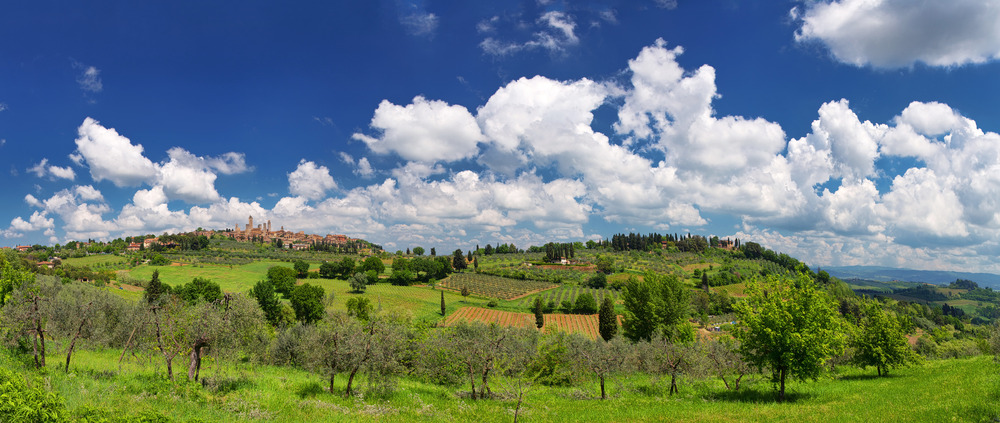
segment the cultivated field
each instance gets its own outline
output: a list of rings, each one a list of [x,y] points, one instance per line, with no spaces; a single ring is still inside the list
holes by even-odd
[[[518,305],[522,307],[531,307],[536,297],[541,298],[546,304],[550,301],[554,301],[557,307],[561,306],[561,302],[565,300],[574,301],[580,294],[589,293],[593,296],[599,306],[605,296],[610,296],[617,304],[620,293],[618,291],[610,289],[599,289],[577,286],[562,286],[555,289],[546,291],[520,299]]]
[[[526,328],[535,328],[535,319],[533,313],[518,313],[478,307],[463,307],[446,318],[446,325],[451,325],[459,321],[476,321],[486,323],[495,323],[501,326],[512,326]],[[599,336],[597,315],[551,314],[544,314],[545,323],[541,330],[553,330],[571,333],[581,333],[595,339]]]
[[[558,286],[551,283],[532,280],[519,280],[487,275],[477,274],[455,273],[440,282],[441,287],[458,291],[467,286],[471,294],[484,297],[512,300],[518,297]]]

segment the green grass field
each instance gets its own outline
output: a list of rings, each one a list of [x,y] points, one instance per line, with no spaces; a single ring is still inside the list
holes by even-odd
[[[68,258],[62,261],[62,264],[79,267],[85,266],[92,267],[103,267],[123,265],[128,261],[127,257],[115,255],[99,254],[94,254],[83,257],[75,258]]]
[[[760,379],[745,381],[742,391],[727,392],[719,381],[681,379],[679,395],[669,396],[663,380],[654,381],[645,376],[617,376],[608,381],[609,400],[596,399],[600,390],[594,381],[567,388],[534,386],[526,395],[520,417],[526,422],[631,422],[674,421],[697,422],[865,422],[994,421],[1000,414],[1000,378],[991,357],[982,356],[966,359],[931,361],[917,367],[894,371],[889,377],[875,378],[872,372],[841,366],[838,375],[813,382],[790,382],[787,403],[776,403],[770,384]],[[175,383],[165,380],[162,361],[158,356],[129,356],[120,370],[117,364],[119,351],[80,351],[75,355],[70,374],[50,367],[37,381],[58,394],[70,412],[117,417],[145,415],[151,421],[262,421],[285,422],[316,421],[375,421],[396,422],[425,421],[512,421],[514,399],[470,400],[459,395],[467,386],[438,386],[411,379],[401,379],[396,391],[387,397],[356,397],[349,399],[323,391],[326,382],[319,376],[292,368],[218,362],[210,356],[203,364],[204,385],[186,382],[181,374]],[[31,377],[39,373],[0,353],[0,364]],[[502,395],[511,382],[497,378],[491,385]],[[337,387],[342,390],[346,378],[337,378]]]
[[[291,263],[268,261],[262,261],[244,265],[234,266],[206,264],[202,265],[166,266],[157,266],[143,265],[129,271],[129,277],[149,281],[154,270],[158,270],[161,281],[172,286],[189,283],[194,277],[201,277],[209,279],[218,284],[224,292],[245,292],[252,288],[255,283],[266,278],[267,268],[277,265],[291,267]]]

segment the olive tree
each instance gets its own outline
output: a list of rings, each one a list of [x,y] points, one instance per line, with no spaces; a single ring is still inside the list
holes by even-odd
[[[365,273],[359,272],[356,273],[350,278],[349,283],[351,287],[353,292],[360,293],[364,293],[367,287],[368,283],[368,279]]]
[[[699,354],[693,342],[681,342],[673,341],[659,333],[650,341],[637,344],[637,361],[641,369],[653,375],[670,375],[669,395],[679,393],[677,383],[678,377],[691,371],[696,365],[697,358]]]
[[[461,374],[461,378],[467,378],[470,385],[470,398],[475,399],[491,398],[493,394],[489,384],[491,376],[511,371],[510,365],[528,356],[534,351],[532,337],[524,333],[522,329],[510,327],[502,327],[495,324],[486,325],[478,322],[467,322],[463,321],[442,331],[440,336],[432,336],[427,339],[422,347],[425,356],[422,368],[426,369],[442,362],[456,363],[458,365],[446,365],[443,369]],[[437,374],[438,370],[430,370],[433,377],[440,379],[449,379],[448,375]],[[477,378],[480,383],[477,391]],[[439,350],[444,354],[435,354]]]
[[[590,339],[580,334],[572,334],[568,339],[568,350],[577,358],[573,362],[580,372],[592,373],[599,380],[601,391],[601,399],[607,399],[606,383],[607,379],[627,369],[632,349],[621,337],[615,337],[608,341],[601,339]]]
[[[721,379],[728,390],[739,390],[741,381],[743,377],[752,371],[749,365],[742,357],[739,353],[739,344],[735,339],[727,337],[709,339],[702,345],[706,364],[705,369]]]
[[[306,354],[307,367],[323,374],[329,381],[329,391],[333,393],[336,374],[346,373],[348,379],[344,394],[348,397],[352,395],[354,382],[357,375],[363,372],[367,377],[370,389],[390,389],[395,376],[402,370],[400,360],[407,335],[404,324],[391,316],[377,315],[366,321],[360,321],[341,313],[329,314],[327,320],[316,326],[309,339],[311,346]]]
[[[0,329],[8,343],[16,344],[26,340],[31,343],[33,357],[36,368],[46,367],[46,337],[49,333],[48,324],[54,309],[52,301],[61,288],[61,284],[54,278],[40,278],[36,281],[33,277],[22,280],[18,287],[14,289],[8,302],[0,311]]]

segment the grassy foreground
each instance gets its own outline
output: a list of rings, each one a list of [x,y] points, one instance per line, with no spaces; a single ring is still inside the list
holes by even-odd
[[[383,397],[358,397],[347,399],[324,391],[325,383],[319,376],[288,368],[242,364],[224,364],[209,358],[202,371],[204,384],[183,382],[183,371],[176,383],[164,379],[161,358],[153,356],[127,358],[119,371],[118,352],[78,351],[69,374],[51,366],[42,373],[27,369],[26,364],[0,351],[0,364],[57,393],[74,420],[88,415],[90,421],[174,421],[178,422],[239,421],[512,421],[515,403],[513,399],[474,401],[459,396],[468,386],[444,387],[403,378],[394,394]],[[595,382],[567,388],[533,387],[527,392],[520,417],[525,422],[596,421],[624,422],[643,421],[687,421],[724,422],[785,421],[806,422],[995,421],[1000,415],[1000,376],[990,356],[964,359],[930,361],[921,366],[898,370],[883,378],[874,378],[871,372],[841,366],[837,375],[814,382],[796,382],[789,385],[789,403],[776,403],[769,384],[762,380],[748,381],[739,393],[727,392],[717,380],[682,380],[680,394],[670,398],[661,382],[656,384],[645,376],[616,377],[609,383],[610,400],[594,399],[599,392]],[[510,381],[497,380],[491,384],[499,394]],[[346,378],[338,376],[337,385],[342,390]]]

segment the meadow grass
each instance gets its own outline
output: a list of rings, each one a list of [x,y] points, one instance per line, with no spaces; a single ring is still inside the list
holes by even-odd
[[[435,320],[440,318],[440,290],[424,286],[394,286],[384,282],[368,286],[365,293],[354,293],[347,281],[338,279],[298,279],[299,284],[305,283],[322,287],[327,295],[332,291],[335,299],[328,305],[328,309],[345,310],[348,298],[363,296],[369,298],[375,307],[405,315],[421,320]],[[149,281],[154,270],[158,270],[160,280],[172,286],[189,283],[194,277],[203,277],[218,283],[224,292],[248,292],[258,281],[266,279],[267,269],[273,266],[291,267],[290,263],[274,261],[267,261],[238,266],[219,265],[181,266],[140,266],[130,271],[130,277]],[[489,299],[475,296],[463,297],[454,291],[444,290],[447,315],[464,306],[478,306],[485,307]]]
[[[85,266],[92,267],[105,267],[105,265],[109,265],[113,267],[117,265],[123,264],[128,262],[127,257],[117,255],[103,254],[93,254],[88,256],[73,258],[67,258],[63,260],[61,264],[79,267]]]
[[[395,286],[384,282],[373,285],[368,285],[364,293],[357,293],[352,291],[348,281],[336,279],[306,279],[298,282],[319,286],[323,288],[327,295],[332,291],[334,295],[334,301],[328,305],[328,309],[345,310],[348,299],[355,297],[367,297],[377,309],[381,306],[383,310],[412,317],[417,320],[436,320],[441,318],[440,310],[441,292],[444,292],[447,315],[464,306],[476,306],[485,307],[488,300],[476,297],[463,297],[458,293],[448,290],[434,289],[428,286]]]
[[[224,292],[245,292],[250,290],[257,281],[266,279],[267,269],[276,265],[291,267],[291,263],[276,261],[261,261],[243,265],[226,265],[206,264],[175,266],[155,266],[145,265],[139,266],[129,271],[129,277],[149,281],[154,271],[159,271],[159,277],[161,281],[171,286],[175,286],[188,283],[196,277],[206,278],[218,284]]]
[[[608,381],[609,399],[600,401],[598,383],[590,379],[571,387],[533,386],[526,394],[520,417],[524,422],[565,422],[588,421],[625,422],[681,421],[700,422],[857,422],[995,421],[1000,415],[1000,379],[997,365],[987,356],[930,361],[916,367],[893,371],[888,377],[874,377],[874,371],[840,366],[837,374],[812,382],[789,382],[786,402],[777,402],[770,384],[760,377],[747,381],[739,392],[727,391],[717,379],[697,380],[681,378],[679,395],[667,395],[667,381],[643,375],[615,376]],[[202,383],[188,383],[180,373],[175,381],[165,379],[162,359],[157,355],[128,355],[121,369],[117,365],[119,350],[80,351],[76,354],[69,374],[51,367],[41,372],[29,369],[27,361],[0,352],[0,364],[29,375],[41,375],[47,388],[59,394],[71,412],[79,415],[88,410],[93,415],[145,415],[165,417],[169,421],[271,421],[276,422],[335,421],[512,421],[515,402],[510,389],[513,381],[495,377],[491,384],[501,399],[473,401],[467,398],[468,385],[440,386],[409,378],[401,379],[394,394],[343,398],[346,377],[337,377],[334,394],[327,392],[324,378],[299,369],[223,361],[209,356],[203,364]],[[185,367],[182,359],[174,367]],[[363,378],[357,387],[364,388]]]

